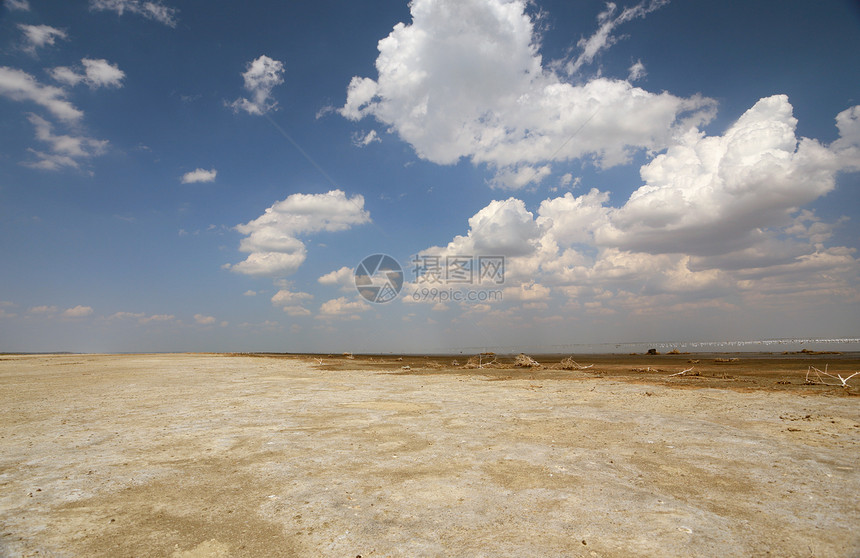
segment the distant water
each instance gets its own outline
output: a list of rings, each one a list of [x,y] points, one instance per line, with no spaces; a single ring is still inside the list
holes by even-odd
[[[517,347],[506,346],[472,347],[461,347],[437,351],[441,353],[476,352],[490,351],[499,353],[524,352],[539,354],[579,353],[584,354],[629,353],[645,352],[652,348],[665,352],[674,349],[684,352],[791,352],[800,350],[854,352],[860,351],[860,338],[855,337],[845,338],[832,338],[811,337],[807,338],[788,338],[753,340],[705,341],[669,341],[547,345],[536,345]]]

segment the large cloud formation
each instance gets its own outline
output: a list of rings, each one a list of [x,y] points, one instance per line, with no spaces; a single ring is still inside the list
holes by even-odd
[[[492,185],[513,190],[541,180],[551,170],[545,163],[590,157],[603,168],[625,163],[637,149],[663,150],[677,133],[709,121],[714,113],[715,101],[698,96],[683,99],[665,92],[652,93],[624,81],[600,77],[577,86],[543,64],[533,20],[526,12],[527,0],[414,0],[411,4],[412,24],[399,23],[378,45],[377,79],[355,76],[349,84],[346,103],[338,112],[351,120],[373,117],[411,145],[419,157],[440,164],[452,164],[465,157],[477,164],[486,163],[499,171]],[[606,19],[605,34],[594,40],[597,51],[611,43],[610,31],[621,22],[643,15],[661,3]],[[568,70],[577,70],[582,61]]]
[[[761,99],[720,136],[708,136],[694,128],[640,169],[643,183],[620,208],[609,206],[609,194],[595,189],[578,197],[570,193],[542,202],[534,215],[519,198],[492,202],[469,219],[469,232],[444,246],[427,248],[422,254],[445,255],[471,254],[506,255],[508,282],[516,288],[546,284],[567,299],[592,311],[627,305],[640,311],[652,304],[712,304],[730,295],[744,299],[777,296],[807,297],[840,295],[845,300],[860,300],[857,284],[858,264],[851,248],[826,245],[836,224],[825,223],[803,207],[834,189],[838,172],[860,170],[860,106],[849,108],[835,117],[840,137],[829,145],[795,135],[796,122],[787,96],[779,95]]]
[[[240,250],[250,254],[243,262],[225,267],[239,273],[264,276],[281,277],[294,273],[306,259],[307,253],[305,245],[297,236],[324,231],[334,232],[347,230],[353,226],[370,222],[370,215],[364,208],[364,198],[360,194],[349,198],[342,190],[333,190],[323,194],[294,194],[266,209],[263,215],[245,224],[236,226],[236,230],[246,236],[240,243]]]

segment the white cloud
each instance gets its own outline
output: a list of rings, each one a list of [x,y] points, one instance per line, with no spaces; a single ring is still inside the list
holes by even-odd
[[[248,290],[243,293],[243,296],[256,296],[257,294],[257,292],[252,290]]]
[[[206,170],[198,167],[196,170],[186,173],[181,177],[181,181],[183,184],[192,183],[199,183],[212,182],[216,179],[217,173],[216,169]]]
[[[353,134],[352,140],[353,144],[357,147],[365,147],[375,142],[381,142],[381,138],[380,138],[375,130],[371,130],[366,133],[359,133]]]
[[[341,297],[327,301],[320,306],[320,314],[316,317],[323,318],[344,317],[348,319],[358,319],[357,313],[365,311],[369,309],[370,305],[362,300],[350,300],[346,297]]]
[[[200,325],[212,325],[216,323],[216,318],[212,316],[208,316],[200,314],[195,314],[194,317],[196,323]]]
[[[242,75],[244,82],[244,88],[251,94],[251,98],[238,98],[229,105],[236,112],[243,110],[250,114],[261,115],[272,110],[276,110],[278,103],[271,97],[272,89],[283,82],[284,67],[283,63],[262,54],[261,56],[249,63],[246,71]]]
[[[93,308],[86,306],[78,305],[78,306],[71,308],[65,310],[62,314],[63,317],[68,318],[78,318],[85,317],[93,313]]]
[[[84,69],[74,69],[63,66],[52,68],[49,73],[55,80],[73,86],[82,82],[86,84],[92,89],[96,89],[100,87],[121,87],[125,74],[117,65],[113,65],[104,59],[89,59],[85,58],[81,60]]]
[[[166,314],[159,314],[157,315],[153,315],[141,317],[139,320],[140,325],[141,324],[159,323],[166,322],[170,322],[175,320],[175,316]]]
[[[37,139],[48,144],[51,149],[50,154],[31,149],[30,152],[36,155],[38,161],[22,163],[26,166],[47,170],[59,170],[63,168],[79,168],[78,160],[103,154],[107,150],[108,140],[97,140],[81,136],[57,135],[53,133],[51,124],[44,119],[34,114],[29,114],[28,119],[35,127]]]
[[[502,291],[503,300],[508,301],[513,301],[533,303],[549,299],[551,289],[541,284],[531,281],[527,281],[514,286],[506,287]]]
[[[293,292],[288,289],[281,289],[272,297],[271,301],[274,306],[279,307],[290,316],[307,316],[312,313],[302,305],[305,302],[313,299],[313,295],[303,292]]]
[[[176,27],[177,21],[177,9],[166,6],[159,1],[123,0],[90,0],[90,11],[112,11],[122,16],[126,11],[161,23],[171,27]]]
[[[11,10],[30,11],[30,6],[28,0],[5,0],[5,4],[8,9]]]
[[[65,121],[78,121],[84,114],[65,99],[66,91],[60,88],[44,85],[40,83],[28,73],[17,69],[6,67],[0,67],[0,94],[16,101],[30,101],[42,106],[55,116]]]
[[[630,82],[638,80],[646,76],[647,74],[644,64],[639,60],[631,66],[629,70],[628,79]]]
[[[323,194],[294,194],[266,209],[263,215],[245,224],[236,226],[236,230],[247,236],[240,242],[240,251],[251,253],[244,262],[225,266],[237,272],[251,275],[282,276],[295,272],[304,261],[307,253],[305,245],[297,236],[324,231],[334,232],[347,230],[353,226],[370,222],[370,215],[364,208],[364,197],[359,195],[348,198],[342,190],[333,190]]]
[[[519,256],[532,253],[541,234],[540,228],[534,221],[532,213],[527,211],[523,201],[515,198],[510,198],[504,201],[493,201],[469,219],[469,230],[466,236],[457,236],[445,247],[435,247],[425,250],[421,254],[442,255],[450,255]]]
[[[617,16],[615,16],[617,5],[613,2],[607,2],[605,10],[598,15],[599,28],[591,37],[579,39],[577,45],[582,51],[577,57],[566,64],[566,72],[570,75],[577,73],[583,65],[591,63],[599,52],[612,46],[618,39],[612,33],[618,25],[642,17],[655,10],[669,3],[669,0],[652,0],[648,2],[641,2],[635,6],[626,8]]]
[[[287,289],[280,289],[271,299],[272,304],[276,306],[287,306],[300,304],[304,301],[313,299],[313,295],[303,292],[292,292]]]
[[[372,116],[411,145],[419,157],[440,164],[453,164],[463,157],[501,169],[523,165],[542,170],[531,177],[537,180],[547,175],[549,162],[591,157],[603,168],[628,161],[632,153],[640,149],[663,150],[676,132],[711,120],[715,101],[699,97],[683,99],[665,92],[656,94],[635,87],[626,81],[598,77],[580,86],[567,83],[557,72],[543,66],[533,22],[525,12],[526,0],[416,0],[411,3],[412,23],[396,25],[389,35],[378,43],[377,80],[355,76],[349,84],[346,103],[338,112],[353,121]],[[524,185],[526,176],[503,170],[501,175],[519,179],[497,182],[510,188]],[[612,21],[634,17],[627,10]]]
[[[65,31],[46,25],[35,25],[17,24],[18,28],[24,33],[26,43],[23,48],[28,53],[35,54],[36,50],[45,46],[53,46],[57,39],[66,39],[67,35]]]
[[[323,285],[330,286],[338,286],[343,291],[349,291],[355,289],[355,284],[354,269],[344,266],[339,269],[326,274],[318,278],[318,282]]]
[[[860,171],[860,105],[856,105],[839,113],[836,118],[836,125],[839,131],[840,138],[831,145],[831,149],[836,153],[840,160],[840,164],[845,170]]]
[[[640,314],[707,307],[731,308],[738,301],[766,301],[839,296],[847,300],[860,300],[857,284],[860,266],[852,248],[826,245],[845,217],[828,223],[802,207],[833,190],[837,172],[857,170],[857,159],[847,156],[860,146],[856,106],[837,116],[840,138],[828,146],[807,138],[797,138],[790,104],[783,95],[761,99],[721,136],[708,136],[693,130],[679,138],[679,142],[641,168],[642,184],[621,207],[609,206],[609,194],[595,189],[577,197],[570,193],[542,201],[534,215],[518,198],[492,202],[472,216],[466,236],[457,236],[445,247],[430,247],[421,254],[506,255],[506,279],[503,298],[506,302],[537,303],[559,294],[589,313],[608,314],[618,311]]]
[[[702,255],[722,253],[745,248],[756,242],[761,228],[787,225],[796,209],[830,192],[835,186],[835,175],[845,164],[837,153],[814,140],[795,137],[796,120],[786,96],[777,95],[759,101],[722,135],[709,137],[693,129],[675,145],[643,167],[640,172],[646,184],[633,193],[625,205],[609,212],[609,222],[595,231],[597,243],[650,252],[683,252]]]
[[[543,179],[551,174],[551,169],[549,165],[545,165],[537,168],[526,164],[521,164],[514,166],[506,167],[498,171],[489,183],[491,187],[502,189],[513,190],[519,189],[529,184],[539,184]]]

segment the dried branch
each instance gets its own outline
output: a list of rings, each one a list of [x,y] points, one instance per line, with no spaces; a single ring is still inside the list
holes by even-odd
[[[824,365],[826,370],[822,371],[813,366],[809,366],[806,376],[806,384],[817,384],[847,388],[851,387],[847,382],[852,378],[860,373],[860,372],[856,372],[845,378],[844,378],[839,374],[834,375],[827,372],[828,365]],[[822,375],[831,378],[835,380],[838,379],[840,383],[832,383],[825,381]],[[816,381],[810,380],[810,374],[814,372],[817,380]]]
[[[689,368],[680,372],[673,374],[672,373],[669,377],[677,376],[686,375],[686,373],[690,372],[694,369],[693,368],[694,367]]]

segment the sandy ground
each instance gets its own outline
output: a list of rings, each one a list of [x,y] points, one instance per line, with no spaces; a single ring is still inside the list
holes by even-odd
[[[313,360],[212,355],[0,356],[0,556],[164,556],[181,558],[243,556],[799,556],[860,556],[860,462],[860,399],[833,388],[810,392],[713,388],[681,389],[666,382],[634,382],[570,371],[565,378],[474,370],[434,374],[386,369],[339,370]]]

